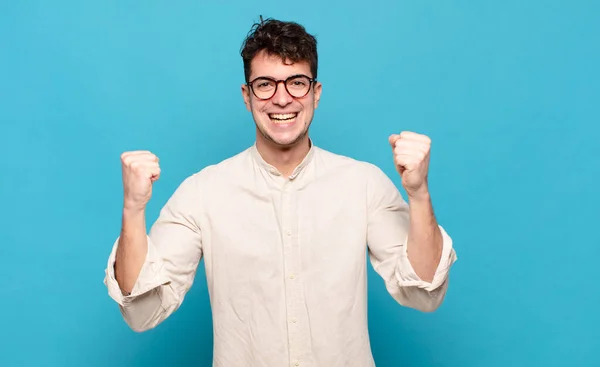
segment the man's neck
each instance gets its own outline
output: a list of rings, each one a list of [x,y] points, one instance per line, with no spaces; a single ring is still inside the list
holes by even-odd
[[[267,142],[262,139],[257,139],[256,144],[258,152],[267,163],[273,166],[283,175],[287,177],[291,175],[296,167],[304,160],[310,149],[310,139],[306,136],[293,146],[283,148],[277,146],[271,142]]]

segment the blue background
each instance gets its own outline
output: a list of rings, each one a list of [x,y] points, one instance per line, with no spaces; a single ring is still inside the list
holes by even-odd
[[[128,329],[102,283],[107,256],[119,231],[122,194],[119,154],[124,150],[149,149],[159,155],[163,171],[148,210],[150,223],[181,180],[194,172],[234,154],[253,143],[254,125],[240,95],[243,73],[239,49],[244,36],[259,15],[302,22],[319,40],[323,96],[311,132],[320,147],[380,165],[398,184],[386,138],[389,134],[410,129],[432,137],[431,189],[438,219],[453,237],[458,254],[446,303],[434,314],[424,314],[398,306],[389,296],[379,278],[370,271],[369,317],[373,350],[378,366],[600,366],[599,266],[598,205],[600,114],[600,1],[488,1],[266,2],[229,1],[221,5],[197,1],[6,1],[0,5],[0,280],[0,366],[211,366],[212,327],[203,266],[181,309],[154,330],[139,335]]]

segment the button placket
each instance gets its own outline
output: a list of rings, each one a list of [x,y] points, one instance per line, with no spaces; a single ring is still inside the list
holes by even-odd
[[[298,283],[297,277],[299,268],[299,261],[296,242],[297,237],[294,231],[296,225],[294,217],[295,210],[294,205],[295,203],[293,191],[289,188],[290,181],[284,185],[282,192],[282,215],[283,243],[285,267],[285,271],[288,275],[285,279],[288,322],[288,336],[290,351],[290,360],[294,365],[299,362],[306,348],[303,333],[304,328],[301,321],[303,318],[303,299],[302,290]]]

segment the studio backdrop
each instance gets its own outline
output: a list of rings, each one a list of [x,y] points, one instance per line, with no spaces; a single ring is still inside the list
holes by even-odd
[[[181,308],[159,327],[141,334],[129,330],[102,282],[107,258],[120,229],[122,198],[120,155],[125,150],[149,149],[160,157],[162,172],[148,208],[148,226],[183,178],[248,148],[254,141],[254,124],[242,101],[243,66],[239,52],[243,38],[260,16],[300,22],[319,39],[319,76],[324,92],[310,132],[316,146],[378,165],[400,186],[386,137],[407,129],[432,137],[430,185],[437,218],[452,237],[459,259],[452,270],[447,298],[436,313],[422,313],[401,307],[389,296],[380,277],[369,267],[369,320],[372,348],[378,367],[412,367],[599,366],[600,328],[600,240],[598,235],[600,127],[600,3],[596,1],[307,1],[303,2],[247,1],[5,1],[0,4],[0,299],[0,366],[211,366],[212,354],[212,324],[203,263]]]

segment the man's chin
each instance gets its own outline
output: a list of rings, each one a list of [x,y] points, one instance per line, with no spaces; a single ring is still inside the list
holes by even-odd
[[[297,145],[303,141],[307,134],[306,132],[295,136],[287,137],[280,137],[261,131],[261,134],[266,141],[271,144],[280,148],[289,148],[293,147]]]
[[[261,126],[255,122],[257,133],[257,138],[261,138],[267,143],[279,148],[290,148],[295,146],[302,142],[307,137],[308,133],[308,129],[300,132],[293,132],[284,133],[280,132],[278,133],[274,131],[272,132],[267,129],[263,126]]]
[[[271,143],[279,147],[284,148],[289,148],[294,146],[298,144],[302,139],[299,135],[298,137],[287,139],[281,139],[270,137],[268,139]]]

